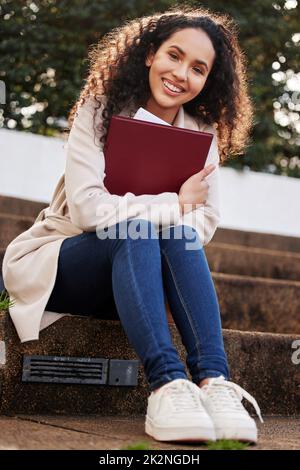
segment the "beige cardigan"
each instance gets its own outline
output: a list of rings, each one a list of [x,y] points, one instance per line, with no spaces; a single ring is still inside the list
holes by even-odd
[[[80,107],[75,118],[65,147],[66,153],[66,163],[65,172],[60,178],[55,189],[50,205],[39,213],[33,225],[14,239],[7,247],[3,261],[3,277],[6,289],[15,303],[9,310],[10,315],[15,326],[21,342],[39,339],[39,331],[64,316],[64,314],[44,311],[55,283],[59,251],[64,239],[80,234],[84,231],[95,231],[112,225],[122,220],[138,218],[145,218],[153,222],[158,230],[181,224],[193,226],[197,231],[204,246],[210,241],[219,223],[219,157],[217,143],[216,130],[211,126],[204,125],[199,127],[195,120],[180,107],[173,125],[178,127],[211,132],[214,136],[206,165],[213,163],[218,167],[206,180],[209,184],[209,193],[206,203],[195,210],[181,216],[177,193],[166,192],[156,195],[143,195],[137,196],[129,192],[122,196],[113,195],[104,190],[105,160],[99,140],[100,135],[94,134],[93,119],[94,100],[90,99]],[[118,115],[131,116],[138,110],[128,107]],[[102,106],[96,115],[97,130],[101,119]],[[110,207],[109,212],[103,211],[103,207]]]

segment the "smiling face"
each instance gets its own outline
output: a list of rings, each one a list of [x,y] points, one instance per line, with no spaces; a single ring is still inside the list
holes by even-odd
[[[149,72],[149,83],[151,91],[151,95],[146,105],[146,109],[171,124],[172,124],[181,105],[191,100],[199,94],[203,88],[210,72],[212,68],[215,57],[215,53],[213,45],[208,35],[202,29],[187,28],[178,31],[173,34],[162,44],[155,54],[152,52],[146,57],[146,65],[150,67]],[[169,86],[172,90],[167,88]]]

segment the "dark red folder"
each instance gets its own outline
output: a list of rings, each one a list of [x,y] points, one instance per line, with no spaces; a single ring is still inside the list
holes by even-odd
[[[111,194],[123,195],[127,192],[131,192],[136,195],[149,194],[158,194],[164,192],[179,192],[181,186],[189,177],[198,172],[204,167],[213,137],[213,134],[131,118],[124,116],[113,115],[111,119],[104,153],[105,161],[105,174],[104,185]]]

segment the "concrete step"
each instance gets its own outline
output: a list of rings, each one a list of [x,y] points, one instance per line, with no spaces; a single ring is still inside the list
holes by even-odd
[[[24,216],[12,215],[0,213],[0,246],[5,247],[15,238],[21,233],[27,230],[33,224],[34,220],[32,217]]]
[[[23,383],[21,379],[22,369],[22,358],[24,354],[127,359],[138,359],[129,343],[119,320],[102,320],[84,317],[64,317],[41,332],[39,341],[20,343],[8,314],[4,312],[0,317],[0,342],[2,353],[0,357],[1,391],[1,399],[0,410],[2,414],[76,414],[81,413],[123,416],[133,414],[145,415],[149,388],[144,376],[142,366],[139,367],[138,382],[137,387],[128,387],[101,385],[84,385],[33,383]],[[231,379],[242,386],[257,399],[263,414],[270,415],[300,415],[300,365],[292,362],[292,356],[295,351],[292,346],[295,340],[300,341],[300,336],[252,332],[224,330],[224,340],[231,370]],[[181,342],[179,333],[173,323],[169,325],[173,341],[183,362],[185,362],[185,350]],[[251,407],[247,407],[251,413]]]
[[[265,248],[271,250],[294,252],[300,252],[300,237],[255,232],[223,228],[219,227],[216,231],[212,240],[213,242],[222,243],[226,243],[234,245],[242,245],[260,248]]]
[[[70,415],[66,416],[48,415],[19,415],[11,417],[0,416],[1,433],[0,438],[0,450],[116,450],[122,450],[139,443],[145,443],[147,450],[182,451],[194,450],[199,451],[207,450],[207,445],[194,443],[181,443],[156,441],[145,433],[145,416],[118,416],[86,415],[82,416]],[[258,428],[258,444],[249,446],[244,450],[299,450],[300,434],[300,418],[274,417],[267,416],[262,424],[256,420]],[[180,458],[177,454],[177,464]]]
[[[49,205],[48,203],[38,202],[20,198],[5,196],[0,196],[0,213],[3,213],[11,215],[16,215],[35,218],[41,210]]]
[[[279,251],[262,248],[247,247],[240,245],[233,245],[225,243],[212,242],[205,247],[205,251],[211,271],[249,276],[256,276],[277,279],[287,279],[300,281],[300,253]]]
[[[214,283],[219,301],[222,318],[223,327],[226,328],[250,331],[258,331],[278,333],[300,333],[300,319],[299,315],[300,305],[300,282],[283,280],[276,280],[264,278],[217,273],[212,273]]]

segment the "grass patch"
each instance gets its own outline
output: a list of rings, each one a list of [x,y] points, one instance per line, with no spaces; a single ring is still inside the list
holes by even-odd
[[[125,447],[123,447],[119,450],[155,450],[151,448],[148,442],[141,441],[139,442],[133,443]]]
[[[5,290],[3,290],[0,294],[0,311],[7,311],[9,307],[11,307],[14,305],[15,301],[10,299],[8,292]]]
[[[207,444],[202,447],[207,448],[207,450],[246,450],[249,444],[234,440],[228,440],[222,439],[224,440],[219,440],[215,442],[213,441],[208,442]],[[138,441],[140,442],[133,443],[125,447],[123,447],[119,450],[155,450],[150,445],[150,443],[143,441]]]
[[[243,443],[239,441],[233,440],[228,440],[222,439],[224,440],[219,440],[215,442],[210,442],[207,446],[208,450],[244,450],[250,445],[247,443]]]

